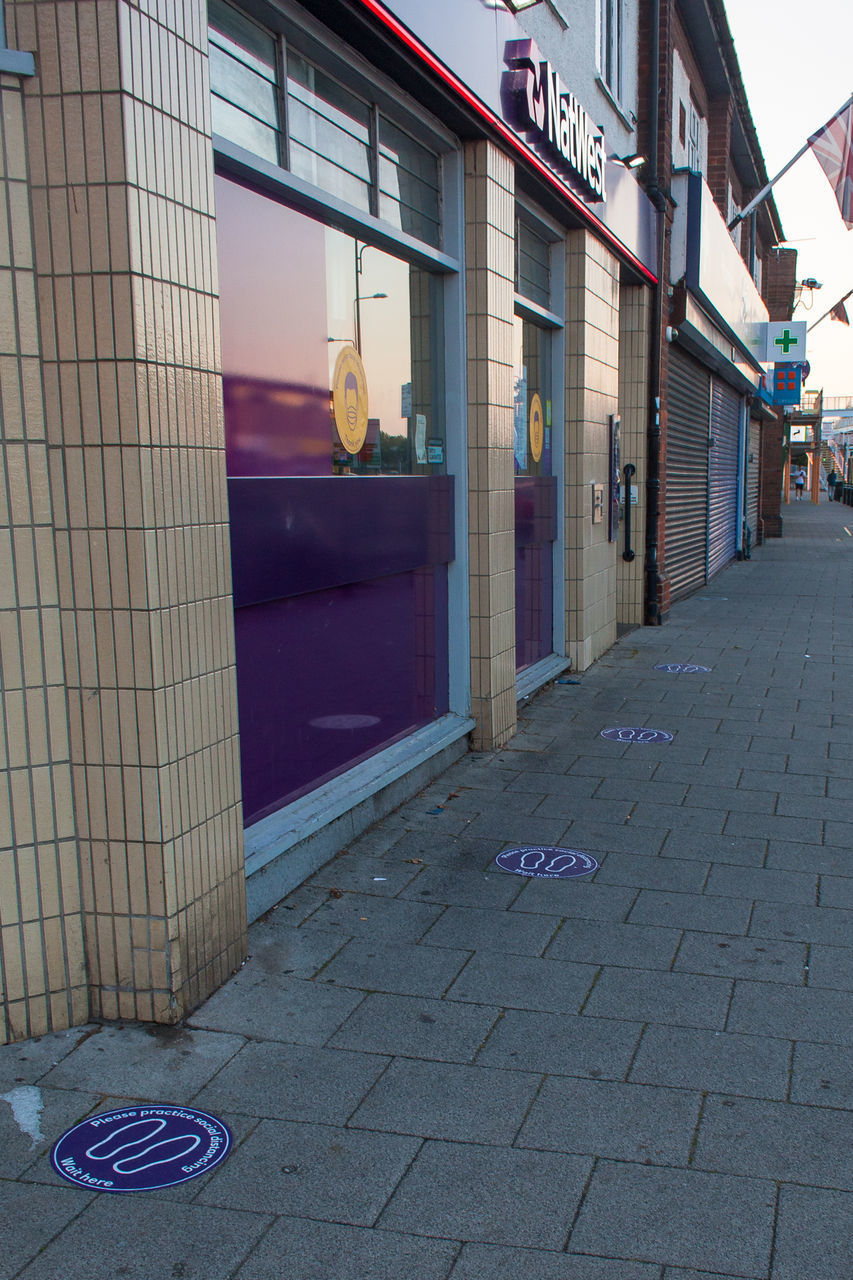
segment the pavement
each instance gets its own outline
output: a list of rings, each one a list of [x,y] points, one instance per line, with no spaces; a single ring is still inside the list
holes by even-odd
[[[339,855],[250,930],[250,960],[183,1027],[91,1026],[0,1049],[0,1271],[29,1280],[603,1280],[839,1280],[853,1276],[853,999],[853,703],[853,511],[827,503],[785,508],[785,533],[673,610],[667,625],[629,633],[577,683],[555,683],[523,709],[519,734],[498,754],[471,754]],[[225,1121],[235,1146],[215,1170],[166,1189],[136,1194],[106,1194],[59,1179],[48,1162],[51,1143],[80,1119],[136,1103],[190,1105]],[[557,845],[591,854],[601,869],[583,878],[532,878],[499,870],[494,857],[514,845]],[[601,729],[640,726],[668,731],[668,744],[603,740]],[[671,663],[708,666],[708,673],[655,670]]]

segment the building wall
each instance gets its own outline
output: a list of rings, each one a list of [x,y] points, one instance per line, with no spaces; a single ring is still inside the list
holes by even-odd
[[[647,496],[646,491],[646,474],[649,354],[650,295],[648,289],[623,285],[620,290],[618,399],[621,418],[621,464],[632,463],[637,469],[631,482],[637,493],[637,505],[631,508],[631,545],[636,557],[631,561],[624,561],[622,553],[625,546],[625,524],[621,523],[617,551],[617,626],[640,626],[644,620],[644,558]],[[627,504],[629,496],[626,491],[624,497]]]
[[[54,498],[49,477],[47,433],[39,358],[40,350],[21,78],[0,75],[0,463],[0,665],[4,730],[0,742],[0,1041],[12,1040],[84,1021],[88,1015],[80,878],[78,867],[54,531]]]
[[[478,724],[472,736],[476,749],[490,750],[506,742],[516,728],[515,661],[513,399],[512,333],[514,296],[515,211],[514,162],[491,143],[482,141],[465,146],[467,346],[469,497],[469,548],[472,712]]]
[[[616,543],[609,543],[606,507],[603,521],[593,524],[593,484],[604,484],[606,500],[609,471],[609,415],[618,412],[619,346],[619,266],[613,255],[586,230],[575,230],[567,236],[566,367],[566,508],[567,650],[575,669],[584,670],[616,641]]]
[[[24,100],[47,427],[43,447],[47,454],[70,731],[70,754],[58,738],[57,758],[71,757],[90,1015],[173,1022],[223,981],[244,952],[245,918],[227,514],[219,373],[205,6],[202,0],[158,8],[159,19],[131,2],[30,3],[14,0],[6,6],[9,43],[36,52],[37,75],[26,82]],[[37,838],[53,834],[44,814],[56,811],[57,837],[72,839],[71,799],[54,804],[49,787],[33,777]],[[68,947],[64,958],[66,1005],[50,1016],[54,1028],[79,1019],[81,971],[78,952]],[[56,606],[52,605],[43,633],[56,642]],[[43,496],[46,486],[35,469],[29,476],[30,492]]]

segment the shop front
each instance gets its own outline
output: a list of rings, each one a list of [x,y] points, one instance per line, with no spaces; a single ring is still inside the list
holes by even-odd
[[[654,254],[651,211],[628,170],[607,161],[605,138],[509,12],[470,2],[421,8],[362,0],[322,9],[288,3],[243,7],[213,0],[209,7],[219,304],[242,780],[250,917],[277,900],[357,831],[468,746],[497,747],[514,732],[516,702],[572,663],[583,666],[615,639],[615,547],[594,523],[593,489],[612,480],[608,444],[589,447],[590,415],[618,416],[620,289],[649,282]],[[524,117],[522,83],[531,77],[543,104],[550,93],[551,126]],[[574,144],[560,142],[559,112],[574,112]],[[637,388],[646,376],[638,357],[630,377]],[[483,56],[497,36],[501,62]],[[566,586],[571,577],[589,580],[573,595]]]

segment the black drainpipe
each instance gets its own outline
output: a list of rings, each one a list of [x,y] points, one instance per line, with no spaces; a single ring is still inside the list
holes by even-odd
[[[661,381],[660,376],[664,294],[664,248],[666,199],[659,185],[659,168],[660,0],[652,0],[649,93],[649,175],[647,193],[655,208],[658,240],[657,284],[653,287],[651,328],[649,388],[650,401],[647,434],[647,494],[645,580],[645,621],[647,625],[660,625],[662,620],[659,602],[660,572],[658,557],[658,533],[660,510],[660,467],[661,445],[660,410]]]

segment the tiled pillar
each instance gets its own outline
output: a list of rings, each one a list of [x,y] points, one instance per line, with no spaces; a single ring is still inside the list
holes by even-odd
[[[621,418],[621,468],[630,463],[637,468],[631,482],[638,502],[630,509],[631,546],[636,556],[629,562],[622,557],[625,547],[625,521],[621,522],[617,550],[617,626],[641,626],[644,620],[644,570],[646,514],[646,447],[649,400],[649,351],[650,291],[642,286],[622,286],[620,290],[619,323],[619,411]],[[625,504],[630,499],[622,480]]]
[[[577,229],[567,235],[566,372],[566,514],[567,650],[576,670],[583,670],[605,652],[616,640],[616,544],[608,541],[607,503],[609,468],[609,415],[618,412],[619,348],[619,264],[613,255],[589,232]],[[604,486],[605,518],[593,524],[593,487],[596,483]]]
[[[469,533],[471,622],[472,713],[477,721],[472,741],[478,750],[491,750],[505,743],[516,729],[514,569],[514,495],[512,335],[514,295],[514,170],[511,160],[490,143],[483,141],[465,146],[467,353],[469,444]]]
[[[6,0],[7,19],[17,48],[35,51],[38,71],[25,93],[49,453],[56,534],[91,1014],[173,1022],[223,981],[243,957],[245,920],[232,616],[218,337],[206,26],[204,0],[152,6],[121,0]]]
[[[86,1020],[88,1013],[79,871],[74,823],[70,754],[47,444],[40,369],[36,295],[21,79],[0,74],[0,687],[2,694],[0,736],[0,1042],[34,1036]]]

